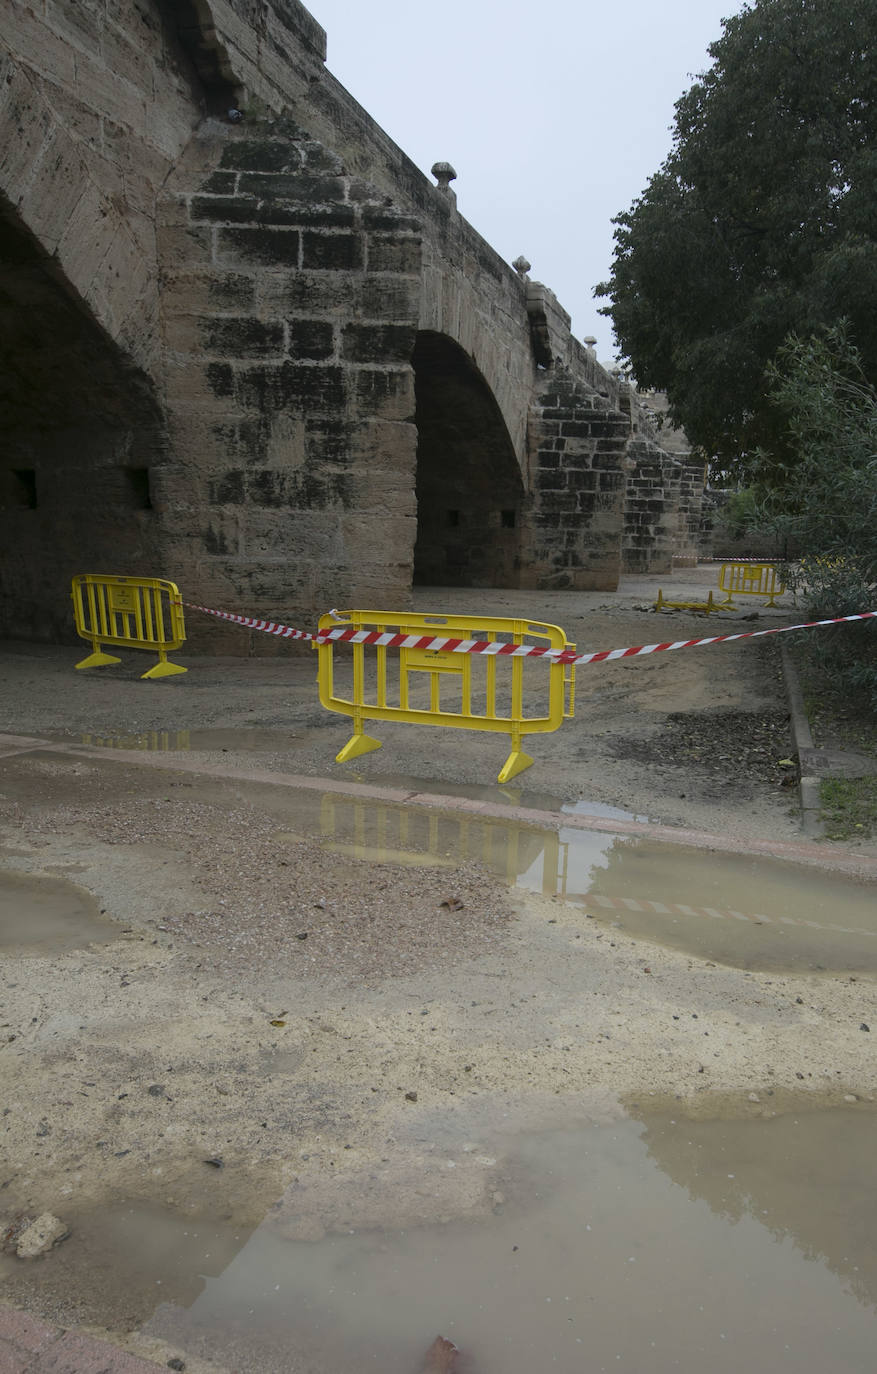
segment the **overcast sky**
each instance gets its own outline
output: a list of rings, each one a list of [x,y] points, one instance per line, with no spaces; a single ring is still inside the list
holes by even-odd
[[[329,69],[426,174],[439,159],[451,162],[459,175],[453,184],[460,211],[509,263],[522,253],[532,264],[530,276],[551,288],[571,315],[576,336],[595,335],[600,359],[609,362],[616,353],[609,321],[599,314],[592,287],[608,276],[612,259],[612,217],[629,206],[670,151],[674,102],[708,64],[707,45],[721,34],[720,19],[741,9],[741,0],[553,0],[544,6],[530,0],[304,0],[327,34]]]

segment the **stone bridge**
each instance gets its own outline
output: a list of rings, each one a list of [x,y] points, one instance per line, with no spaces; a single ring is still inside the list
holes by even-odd
[[[171,577],[189,600],[306,625],[330,605],[405,609],[413,584],[613,589],[621,570],[660,570],[696,556],[701,524],[702,469],[661,447],[642,399],[571,335],[569,318],[550,291],[504,262],[459,214],[446,163],[430,182],[326,70],[324,32],[297,0],[11,0],[0,36],[0,411],[5,440],[0,466],[0,635],[59,640],[70,636],[69,586],[78,571]],[[240,652],[242,632],[189,621],[196,646]]]

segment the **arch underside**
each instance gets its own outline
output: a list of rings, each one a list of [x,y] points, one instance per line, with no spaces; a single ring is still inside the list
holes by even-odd
[[[151,530],[137,513],[150,507],[149,472],[161,449],[159,416],[145,379],[125,361],[9,206],[0,204],[0,424],[4,437],[0,468],[0,529],[7,571],[0,630],[10,637],[69,638],[73,625],[68,601],[71,575],[84,571],[126,571],[150,555]]]
[[[524,490],[514,448],[498,405],[483,377],[464,351],[447,336],[422,330],[417,337],[413,358],[416,396],[418,525],[414,557],[414,582],[421,585],[494,587],[516,585],[520,563],[520,532]]]

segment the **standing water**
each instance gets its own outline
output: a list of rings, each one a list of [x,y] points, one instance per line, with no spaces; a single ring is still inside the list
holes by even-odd
[[[627,935],[652,940],[696,956],[752,971],[877,973],[877,906],[874,883],[788,862],[657,842],[643,838],[563,827],[558,831],[461,812],[421,811],[326,793],[322,800],[320,823],[324,844],[331,850],[374,862],[428,862],[447,866],[467,859],[482,863],[514,885],[561,898],[584,915],[620,927]],[[582,803],[566,809],[581,812]]]
[[[468,1374],[613,1373],[754,1374],[860,1374],[872,1368],[877,1324],[877,1201],[873,1187],[877,1115],[865,1107],[763,1119],[691,1121],[664,1115],[513,1139],[489,1181],[490,1197],[501,1199],[486,1218],[430,1226],[336,1234],[315,1242],[290,1241],[269,1220],[248,1237],[231,1226],[203,1226],[160,1212],[131,1211],[127,1228],[124,1215],[81,1217],[70,1241],[47,1264],[68,1266],[68,1281],[92,1289],[95,1277],[124,1291],[127,1306],[155,1311],[145,1330],[233,1366],[273,1374],[304,1367],[314,1374],[417,1374],[426,1348],[439,1331],[460,1346]]]

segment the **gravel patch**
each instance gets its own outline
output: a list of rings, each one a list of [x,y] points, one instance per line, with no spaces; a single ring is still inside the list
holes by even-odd
[[[204,906],[164,916],[161,929],[207,953],[212,967],[234,974],[276,972],[361,979],[380,979],[450,966],[492,950],[512,916],[506,891],[487,870],[474,863],[438,868],[373,862],[330,853],[316,839],[286,836],[272,819],[248,810],[158,799],[139,800],[107,806],[63,808],[25,825],[29,833],[63,833],[74,827],[87,830],[90,840],[112,845],[150,844],[183,858],[193,886],[204,894]]]

